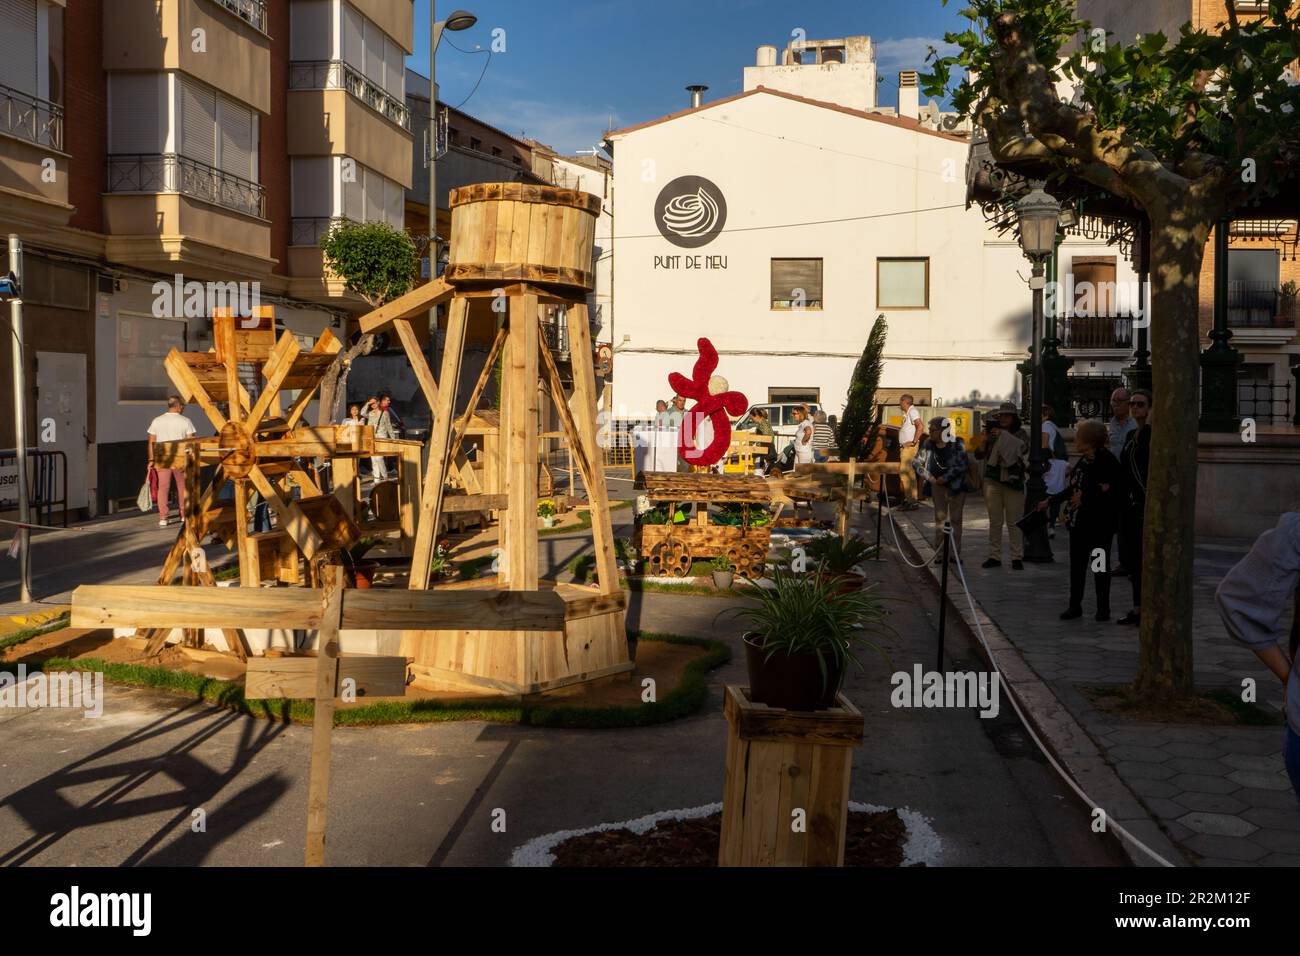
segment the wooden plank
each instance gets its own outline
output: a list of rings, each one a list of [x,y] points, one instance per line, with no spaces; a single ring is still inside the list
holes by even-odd
[[[82,585],[73,592],[72,627],[91,627],[315,629],[320,626],[320,589],[265,588],[239,589],[142,585]],[[348,589],[343,602],[343,629],[379,629],[434,630],[471,628],[484,631],[563,630],[566,617],[566,602],[554,591],[519,592],[459,589],[415,591],[400,589]]]
[[[537,296],[527,293],[509,299],[509,329],[502,376],[502,439],[505,449],[505,489],[511,503],[502,520],[503,534],[502,547],[505,563],[503,581],[510,590],[534,591],[538,585],[537,469],[538,465],[538,390],[539,332]],[[519,218],[528,215],[527,205],[516,209],[516,236],[518,240]]]
[[[464,494],[462,495],[445,495],[441,509],[443,513],[460,513],[477,511],[508,510],[508,496],[503,494]]]
[[[426,589],[441,513],[441,507],[448,464],[455,451],[447,446],[451,435],[456,392],[463,352],[469,307],[469,301],[459,297],[451,302],[444,345],[443,361],[436,404],[432,405],[433,420],[429,438],[429,458],[425,477],[408,586],[412,589]]]
[[[413,443],[400,450],[398,458],[400,545],[403,554],[410,556],[414,553],[414,547],[417,532],[421,490],[421,447]]]
[[[244,691],[245,699],[310,699],[316,696],[317,655],[308,656],[254,657],[248,659]],[[401,696],[405,694],[407,661],[403,656],[359,655],[346,654],[338,657],[338,671],[334,697],[342,697],[346,681],[350,679],[355,682],[356,697]]]
[[[164,367],[177,390],[187,403],[197,403],[218,433],[228,420],[217,408],[207,389],[198,380],[193,371],[185,362],[182,353],[173,348],[164,361]]]
[[[734,694],[729,684],[725,704],[726,718],[734,722],[740,736],[750,740],[779,741],[796,740],[815,744],[855,747],[861,745],[864,723],[861,712],[842,694],[837,695],[835,708],[813,712],[800,712],[774,708],[750,700],[747,695],[749,688],[736,688]]]
[[[597,401],[587,305],[580,303],[573,306],[569,320],[570,349],[574,388],[571,403],[579,440],[573,447],[581,462],[586,460],[588,472],[583,475],[591,510],[593,542],[597,560],[598,577],[602,591],[609,593],[620,590],[604,468],[599,466],[600,450],[597,444]]]
[[[464,413],[456,420],[449,446],[454,455],[458,451],[471,422],[486,385],[492,376],[493,368],[507,338],[507,329],[503,326],[497,333],[487,355],[487,359],[472,390]]]
[[[276,400],[294,361],[302,350],[295,337],[290,332],[285,332],[272,350],[268,363],[267,379],[257,401],[249,415],[249,431],[254,434]]]
[[[388,324],[400,319],[408,319],[422,313],[427,313],[430,309],[452,297],[456,289],[441,277],[416,288],[402,296],[361,317],[359,321],[360,330],[363,334],[383,331]]]
[[[433,376],[414,331],[406,319],[394,322],[394,327],[412,369],[417,379],[430,410],[438,408],[439,386],[434,382]],[[455,309],[454,303],[449,313]]]
[[[340,504],[345,514],[356,520],[358,516],[358,497],[357,482],[359,470],[357,460],[350,457],[334,457],[332,461],[333,494]]]
[[[316,681],[308,803],[305,860],[306,866],[323,866],[325,862],[325,849],[331,750],[330,746],[335,708],[334,692],[337,685],[338,667],[338,634],[340,626],[342,593],[344,586],[343,569],[338,566],[328,566],[326,573],[316,660]]]
[[[289,534],[309,561],[325,545],[322,537],[294,501],[284,499],[271,481],[266,478],[258,467],[254,467],[249,474],[249,478],[262,496],[276,512],[280,529]]]

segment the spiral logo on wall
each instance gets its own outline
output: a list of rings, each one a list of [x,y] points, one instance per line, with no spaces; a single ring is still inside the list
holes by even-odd
[[[727,206],[721,191],[714,183],[700,176],[682,176],[673,180],[662,189],[656,200],[654,214],[657,227],[665,239],[679,247],[694,248],[708,244],[723,230],[727,216]]]

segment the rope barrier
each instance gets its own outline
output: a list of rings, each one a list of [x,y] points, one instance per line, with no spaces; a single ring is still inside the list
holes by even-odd
[[[83,532],[89,529],[84,528],[74,527],[68,528],[56,526],[47,526],[38,524],[26,523],[3,519],[0,519],[0,524],[12,526],[21,529],[32,529],[58,531],[72,531]]]
[[[1067,784],[1086,805],[1101,810],[1105,815],[1106,825],[1161,866],[1173,868],[1174,864],[1149,847],[1115,820],[1086,793],[1069,772],[1055,758],[1036,733],[1021,707],[1014,692],[1007,695],[1020,721],[1034,743],[1049,763]],[[954,531],[950,523],[946,523],[942,532],[950,538],[950,547],[978,638],[999,682],[1008,687],[986,638],[964,571],[964,566],[959,552],[955,546]],[[917,565],[911,563],[903,552],[894,518],[891,510],[888,515],[899,556],[912,568],[925,568],[931,565],[930,561]],[[881,492],[887,505],[888,497],[885,484],[882,480]]]

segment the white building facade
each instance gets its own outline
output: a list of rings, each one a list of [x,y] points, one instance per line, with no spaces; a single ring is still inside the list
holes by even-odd
[[[744,93],[609,134],[614,156],[614,414],[636,418],[652,412],[657,399],[670,397],[669,372],[691,373],[698,337],[707,336],[721,355],[717,372],[753,403],[810,399],[837,415],[876,315],[885,314],[889,327],[882,388],[928,391],[933,405],[982,405],[1020,398],[1016,364],[1027,355],[1030,319],[1029,266],[1012,237],[993,233],[978,208],[966,206],[968,137],[927,127],[912,116],[894,116],[757,85]],[[800,90],[835,96],[842,87],[836,64],[814,63]],[[1116,251],[1100,242],[1072,241],[1062,246],[1062,262],[1087,251],[1108,257]],[[817,72],[829,78],[818,88]]]

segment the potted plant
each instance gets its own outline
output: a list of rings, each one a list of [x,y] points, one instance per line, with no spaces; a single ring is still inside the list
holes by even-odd
[[[537,505],[537,515],[542,518],[542,523],[545,528],[552,528],[555,523],[555,517],[557,510],[554,500],[548,499],[541,499]]]
[[[630,541],[625,538],[614,538],[616,558],[623,564],[628,574],[634,574],[638,563],[638,557]]]
[[[859,536],[850,536],[847,541],[834,534],[823,534],[813,538],[805,547],[806,555],[816,563],[816,575],[838,579],[839,590],[854,591],[860,590],[866,577],[854,569],[875,552],[875,546]]]
[[[883,604],[871,588],[845,593],[832,575],[797,575],[777,567],[772,577],[772,588],[754,588],[755,604],[722,612],[739,614],[749,627],[744,636],[751,699],[775,708],[802,711],[820,710],[832,706],[850,662],[861,666],[856,653],[863,645],[884,654],[880,648],[866,639],[867,632],[887,628]]]
[[[731,589],[734,578],[734,569],[726,554],[720,554],[709,563],[714,586],[720,590]]]
[[[377,562],[364,560],[365,555],[379,542],[380,538],[373,536],[363,537],[347,551],[348,565],[351,569],[352,585],[360,589],[367,589],[373,586],[374,577],[381,564]]]
[[[1288,280],[1279,287],[1279,306],[1285,324],[1293,323],[1295,319],[1295,308],[1297,300],[1300,295],[1300,287],[1295,280]]]

